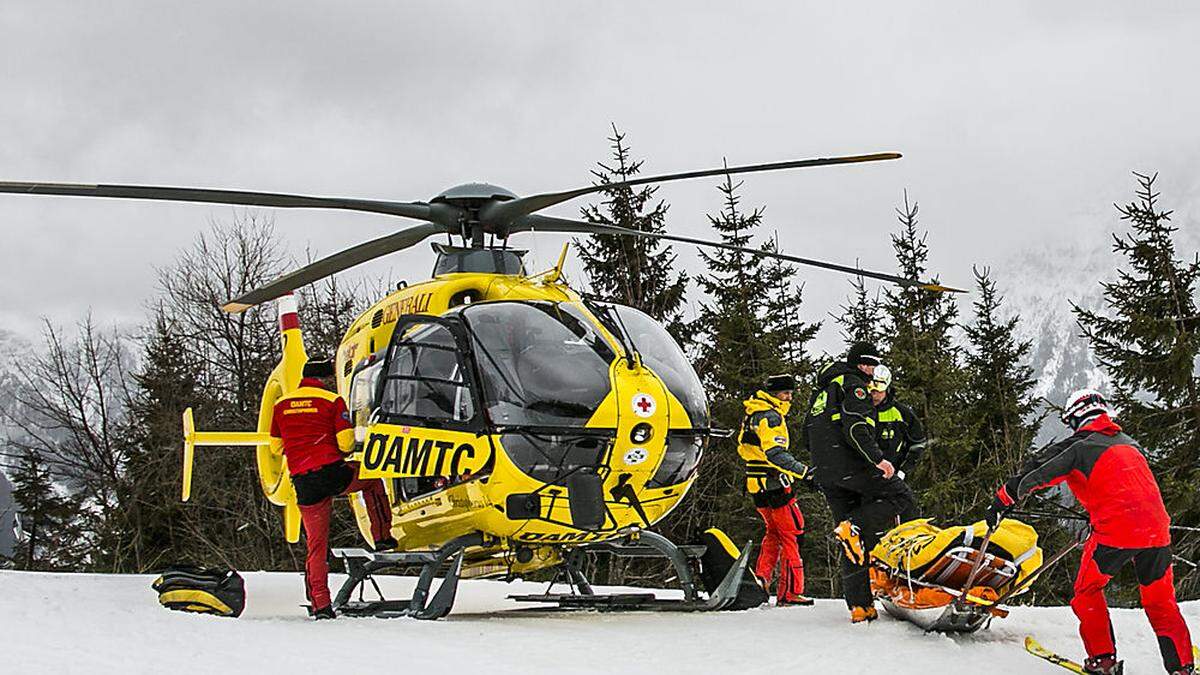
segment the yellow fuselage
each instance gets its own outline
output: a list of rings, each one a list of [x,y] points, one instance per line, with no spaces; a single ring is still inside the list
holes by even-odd
[[[370,308],[351,325],[336,354],[338,391],[351,403],[351,381],[359,365],[372,358],[382,359],[402,316],[414,314],[442,315],[458,300],[468,296],[471,303],[506,300],[570,303],[590,319],[617,356],[609,367],[610,390],[584,427],[613,430],[600,470],[608,515],[603,526],[589,530],[573,527],[566,486],[548,484],[523,472],[505,451],[502,435],[384,423],[358,416],[360,448],[355,454],[363,477],[384,479],[393,497],[393,534],[405,550],[433,548],[459,536],[478,531],[490,536],[489,556],[525,547],[535,554],[522,564],[476,561],[474,575],[541,567],[558,562],[558,544],[594,542],[621,536],[632,527],[645,527],[663,519],[687,492],[695,475],[691,471],[676,484],[647,486],[666,453],[668,430],[689,430],[707,423],[691,420],[683,405],[656,374],[631,355],[566,285],[513,275],[453,273],[395,291]],[[505,506],[509,495],[535,493],[541,494],[539,518],[510,518]],[[397,493],[396,479],[446,479],[448,486],[407,500]],[[652,430],[648,441],[636,443],[631,436],[637,424],[648,424]],[[636,510],[622,485],[632,487],[643,513]],[[366,525],[364,513],[356,498],[353,503],[361,525]]]

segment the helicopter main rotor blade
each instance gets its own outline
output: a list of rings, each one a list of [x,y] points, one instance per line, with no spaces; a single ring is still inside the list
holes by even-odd
[[[445,226],[427,222],[357,245],[311,263],[268,284],[227,302],[221,309],[229,313],[239,313],[251,307],[276,298],[290,291],[367,261],[416,245],[430,236],[446,232]]]
[[[0,182],[0,193],[94,197],[212,203],[279,208],[306,208],[362,211],[425,220],[436,219],[437,215],[431,213],[431,205],[421,202],[398,202],[310,196],[230,190],[152,186],[19,182]]]
[[[511,200],[488,204],[480,211],[480,221],[505,223],[548,207],[584,195],[616,188],[713,176],[760,172],[787,169],[857,163],[899,159],[902,155],[898,153],[877,153],[873,154],[798,160],[712,169],[637,178],[626,181],[589,186],[572,190],[519,197]]]
[[[935,282],[911,279],[849,266],[781,253],[739,246],[713,241],[675,235],[646,232],[618,226],[598,224],[546,216],[530,215],[513,224],[512,231],[533,231],[601,234],[643,237],[691,244],[696,246],[718,248],[764,257],[774,258],[786,261],[884,281],[908,288],[919,288],[926,291],[964,293],[962,289],[945,286]]]

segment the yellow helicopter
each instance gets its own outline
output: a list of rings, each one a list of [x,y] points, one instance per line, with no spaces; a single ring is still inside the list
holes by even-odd
[[[360,263],[410,247],[438,234],[462,237],[463,245],[432,244],[437,255],[431,280],[401,287],[376,303],[352,323],[336,352],[337,391],[346,399],[355,425],[361,477],[384,479],[392,504],[392,534],[400,544],[396,552],[338,549],[350,576],[333,603],[341,612],[438,618],[450,611],[459,577],[512,577],[557,567],[572,589],[571,594],[523,596],[519,599],[586,607],[709,610],[737,605],[748,557],[719,532],[710,531],[710,546],[678,546],[650,530],[685,497],[712,434],[705,388],[680,347],[657,321],[632,307],[588,301],[562,281],[567,246],[553,268],[539,274],[526,273],[522,252],[508,247],[508,236],[524,231],[639,236],[738,250],[934,291],[957,289],[842,265],[686,237],[640,231],[537,214],[539,210],[587,194],[645,184],[709,176],[897,159],[895,152],[732,167],[657,176],[521,197],[495,185],[476,183],[453,187],[427,202],[399,202],[173,187],[0,182],[0,192],[202,202],[266,207],[358,210],[424,221],[322,259],[225,304],[225,311],[238,312],[275,300],[280,319],[282,358],[264,385],[257,431],[196,431],[190,408],[184,413],[183,500],[189,499],[195,446],[254,446],[261,486],[268,500],[283,508],[286,540],[298,542],[301,522],[285,459],[269,448],[274,403],[298,387],[307,354],[292,290]],[[580,555],[591,551],[667,557],[683,590],[683,599],[663,600],[650,594],[596,595],[581,570]],[[374,573],[412,565],[422,566],[417,588],[410,599],[368,601],[351,597]],[[371,540],[362,502],[350,499],[366,542]],[[444,580],[431,598],[432,583],[440,572]]]

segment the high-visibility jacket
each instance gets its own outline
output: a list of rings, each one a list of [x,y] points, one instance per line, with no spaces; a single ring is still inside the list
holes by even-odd
[[[789,452],[790,442],[785,418],[790,409],[790,402],[778,399],[763,391],[759,391],[744,402],[745,415],[739,434],[738,454],[745,463],[746,491],[755,496],[756,507],[761,499],[769,499],[768,493],[781,493],[787,490],[794,479],[803,479],[808,474],[808,467],[799,461]]]
[[[272,447],[284,453],[291,476],[300,475],[343,460],[343,453],[353,449],[354,433],[345,401],[340,396],[323,388],[320,379],[304,378],[296,390],[278,400],[274,407],[271,427]]]
[[[868,394],[866,376],[858,368],[845,362],[833,362],[822,370],[813,391],[805,422],[805,443],[811,455],[817,481],[823,485],[837,482],[856,475],[879,471],[874,467],[885,458],[875,438],[876,412]]]
[[[898,470],[910,473],[915,470],[928,442],[924,426],[911,407],[901,402],[896,401],[889,395],[876,410],[876,428],[877,442],[884,457]]]

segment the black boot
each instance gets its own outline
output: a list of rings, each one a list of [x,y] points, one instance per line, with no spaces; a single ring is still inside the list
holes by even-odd
[[[1123,662],[1117,660],[1114,654],[1105,654],[1087,658],[1084,663],[1084,672],[1093,675],[1122,675],[1123,671]]]
[[[374,543],[374,551],[379,553],[392,551],[396,549],[398,545],[397,540],[393,537],[389,536]]]
[[[337,615],[331,606],[326,606],[318,609],[311,610],[311,615],[314,620],[336,619]]]

